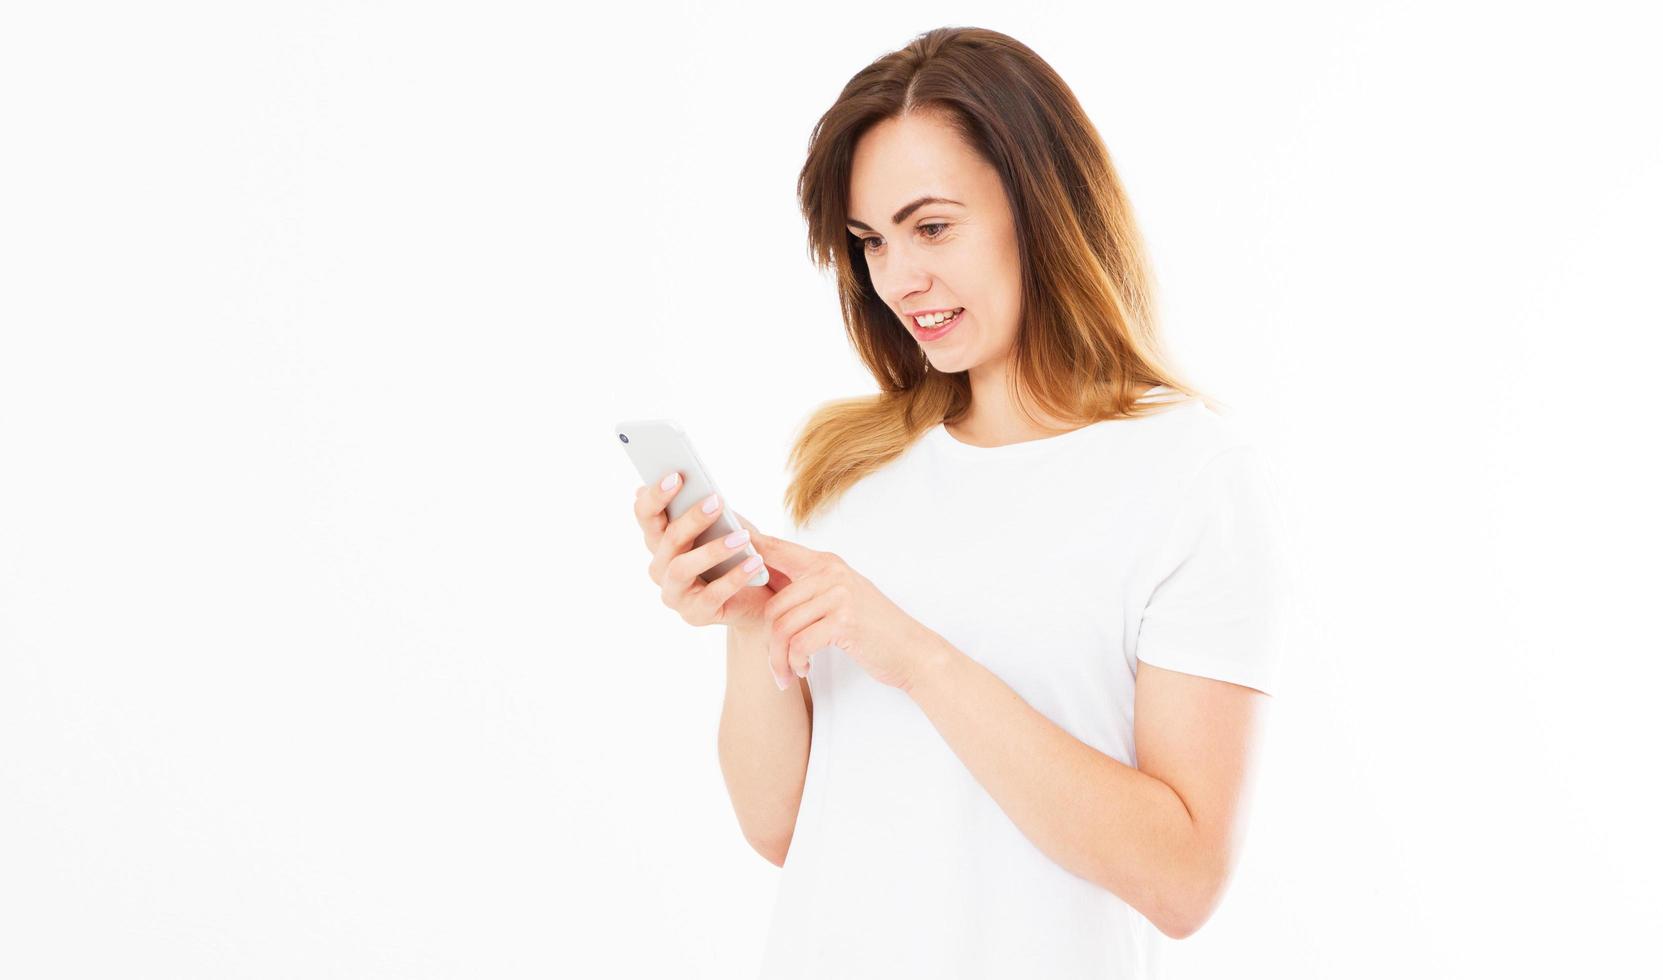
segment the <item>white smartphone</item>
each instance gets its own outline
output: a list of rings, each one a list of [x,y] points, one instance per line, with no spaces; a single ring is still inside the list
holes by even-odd
[[[684,481],[667,506],[667,515],[672,521],[713,494],[720,494],[683,428],[671,419],[646,419],[621,422],[615,426],[615,435],[646,485],[654,488],[669,471],[677,471]],[[690,549],[727,536],[743,527],[732,514],[731,502],[721,495],[722,508],[711,525],[697,536]],[[747,539],[742,550],[701,573],[700,578],[708,584],[757,552]],[[746,584],[753,586],[766,585],[769,580],[767,566],[763,564]]]

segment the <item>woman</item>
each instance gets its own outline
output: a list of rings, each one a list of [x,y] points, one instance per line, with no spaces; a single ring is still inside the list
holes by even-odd
[[[1275,660],[1282,580],[1270,485],[1254,447],[1162,361],[1149,271],[1133,216],[1101,140],[1063,81],[1025,45],[988,29],[937,29],[857,73],[816,127],[798,187],[816,262],[835,268],[848,335],[882,392],[828,404],[808,419],[792,451],[794,542],[742,523],[770,571],[769,585],[747,589],[745,566],[706,586],[695,577],[742,546],[745,533],[687,550],[720,510],[720,500],[668,522],[663,510],[679,483],[640,488],[636,507],[665,601],[692,623],[728,625],[729,680],[719,739],[723,772],[746,838],[785,870],[767,939],[764,977],[1140,977],[1155,973],[1160,938],[1191,935],[1217,907],[1240,851],[1260,727]]]

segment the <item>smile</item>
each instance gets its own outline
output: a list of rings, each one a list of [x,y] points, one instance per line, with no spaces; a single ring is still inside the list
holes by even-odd
[[[924,318],[934,325],[926,327],[918,322],[918,318],[913,318],[919,336],[922,341],[930,341],[940,338],[953,328],[962,319],[963,309],[961,308],[944,320],[940,320],[935,316]]]

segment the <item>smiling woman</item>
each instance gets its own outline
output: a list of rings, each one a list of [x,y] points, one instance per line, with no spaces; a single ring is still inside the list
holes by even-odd
[[[803,523],[842,490],[899,455],[929,426],[941,423],[969,442],[994,443],[1038,438],[1088,423],[1145,414],[1137,398],[1156,384],[1204,400],[1167,365],[1160,344],[1153,281],[1129,203],[1101,139],[1063,80],[1028,47],[998,32],[965,28],[934,30],[858,72],[816,125],[797,187],[815,262],[835,270],[848,336],[880,387],[881,395],[828,402],[808,419],[792,451],[795,475],[786,500],[793,518]],[[927,314],[963,310],[951,323],[935,323]]]
[[[798,186],[814,259],[835,269],[847,332],[881,391],[827,404],[810,416],[792,449],[791,540],[754,532],[753,542],[782,587],[763,602],[764,632],[733,645],[723,759],[736,809],[752,816],[748,831],[784,870],[765,951],[763,977],[1145,977],[1155,973],[1161,934],[1182,939],[1200,927],[1221,899],[1240,849],[1260,724],[1279,649],[1283,570],[1272,481],[1251,441],[1163,363],[1144,248],[1104,145],[1066,85],[1031,49],[997,31],[958,28],[933,30],[858,72],[816,126]],[[742,724],[775,708],[748,700],[744,661],[763,652],[785,699],[770,730]],[[806,680],[806,726],[790,675]]]

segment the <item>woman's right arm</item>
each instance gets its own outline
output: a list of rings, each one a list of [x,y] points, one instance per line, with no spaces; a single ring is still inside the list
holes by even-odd
[[[727,684],[718,736],[719,762],[744,836],[757,852],[782,867],[794,832],[797,809],[805,780],[813,704],[805,681],[795,677],[785,690],[776,685],[767,658],[768,640],[765,602],[791,583],[788,575],[769,567],[769,583],[754,588],[747,583],[757,572],[740,563],[708,584],[698,577],[744,545],[721,538],[696,547],[693,543],[720,514],[723,502],[713,497],[714,508],[690,507],[672,522],[665,509],[681,485],[675,473],[669,483],[638,487],[633,510],[652,558],[647,573],[661,591],[661,601],[693,626],[722,625],[727,629]],[[734,516],[748,533],[760,533],[736,510]]]
[[[783,866],[794,831],[806,774],[812,725],[812,700],[805,680],[793,676],[786,692],[778,688],[767,666],[768,638],[764,629],[729,626],[727,630],[727,681],[718,734],[718,751],[721,769],[737,817],[745,837],[752,847],[777,866]]]

